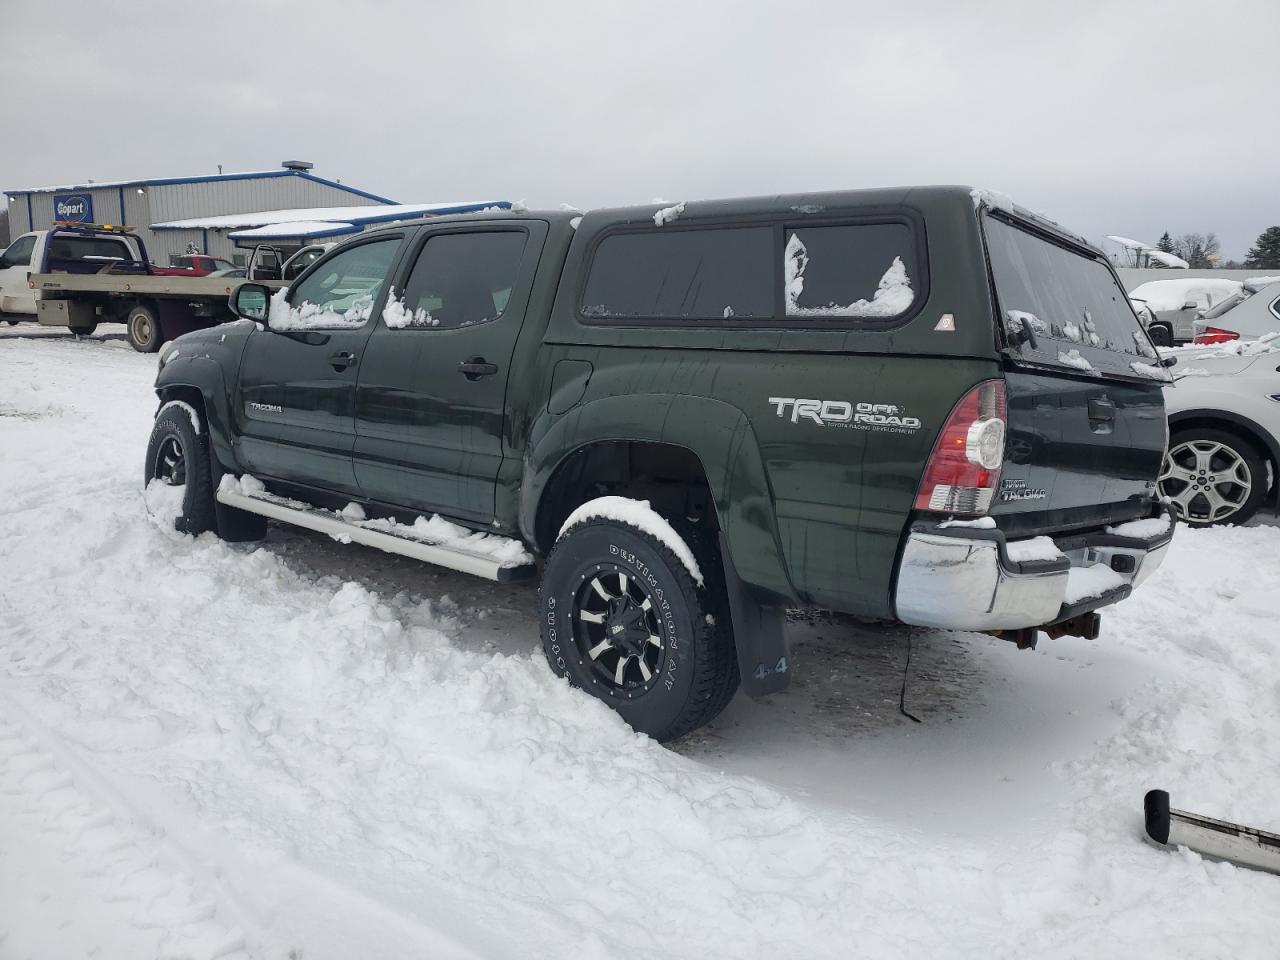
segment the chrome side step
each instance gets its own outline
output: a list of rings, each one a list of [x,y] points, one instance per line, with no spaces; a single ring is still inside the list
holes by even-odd
[[[1227,861],[1243,866],[1280,874],[1280,835],[1239,824],[1214,819],[1170,808],[1169,794],[1162,790],[1151,790],[1146,794],[1144,802],[1147,835],[1158,844],[1171,847],[1184,846],[1206,857]]]
[[[461,548],[390,533],[355,524],[331,513],[266,494],[260,497],[247,495],[223,485],[216,492],[216,499],[225,505],[325,534],[342,542],[352,542],[499,582],[509,582],[530,579],[537,572],[534,563],[514,564]]]

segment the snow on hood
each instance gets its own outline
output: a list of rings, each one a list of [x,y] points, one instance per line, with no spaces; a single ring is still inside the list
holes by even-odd
[[[1208,278],[1179,278],[1164,280],[1153,280],[1142,284],[1129,292],[1130,298],[1143,301],[1152,311],[1180,311],[1188,300],[1195,300],[1200,307],[1209,307],[1239,292],[1243,285],[1241,281],[1228,279]]]

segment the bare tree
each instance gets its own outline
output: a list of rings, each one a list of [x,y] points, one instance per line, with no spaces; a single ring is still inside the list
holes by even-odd
[[[1215,234],[1211,232],[1206,234],[1190,233],[1181,235],[1173,239],[1173,252],[1188,263],[1192,269],[1212,269],[1219,258],[1220,244]]]

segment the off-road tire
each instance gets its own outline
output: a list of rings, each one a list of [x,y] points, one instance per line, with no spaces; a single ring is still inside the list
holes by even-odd
[[[150,307],[143,304],[137,304],[130,309],[126,318],[127,340],[137,352],[150,353],[158,351],[163,342],[163,336],[161,326],[155,311]]]
[[[176,442],[184,460],[185,488],[181,515],[175,521],[175,530],[195,535],[217,528],[210,457],[207,436],[203,431],[197,433],[188,413],[180,407],[172,406],[161,411],[155,421],[148,445],[144,467],[144,488],[164,472],[163,457],[167,443]]]
[[[1247,496],[1236,510],[1228,515],[1213,519],[1189,516],[1177,499],[1179,483],[1170,483],[1163,474],[1170,464],[1167,458],[1160,485],[1161,496],[1174,500],[1180,521],[1190,526],[1199,528],[1223,524],[1243,524],[1256,513],[1267,494],[1267,467],[1264,457],[1252,443],[1231,432],[1204,427],[1191,427],[1171,434],[1168,450],[1175,452],[1184,444],[1195,442],[1220,445],[1230,451],[1243,462],[1250,475],[1251,488]]]
[[[663,742],[675,740],[708,723],[728,705],[739,684],[739,672],[718,552],[703,538],[680,531],[698,560],[705,582],[700,587],[686,567],[665,544],[630,523],[594,517],[575,524],[558,541],[546,562],[540,592],[540,630],[545,654],[553,671],[612,706],[631,727]],[[580,613],[579,599],[595,577],[615,577],[624,571],[633,587],[651,598],[663,645],[651,679],[639,690],[627,690],[600,677],[575,634],[575,619]]]

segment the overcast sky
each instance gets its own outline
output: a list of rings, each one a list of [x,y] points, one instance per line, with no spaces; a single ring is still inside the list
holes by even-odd
[[[1226,257],[1241,258],[1262,228],[1280,223],[1280,0],[1165,2],[882,0],[878,2],[661,3],[557,2],[376,2],[43,3],[0,0],[0,45],[5,63],[0,101],[0,189],[43,184],[274,168],[282,159],[310,159],[319,174],[405,202],[496,198],[585,206],[820,189],[944,182],[974,183],[999,190],[1095,239],[1112,232],[1154,242],[1161,232],[1217,231]]]

